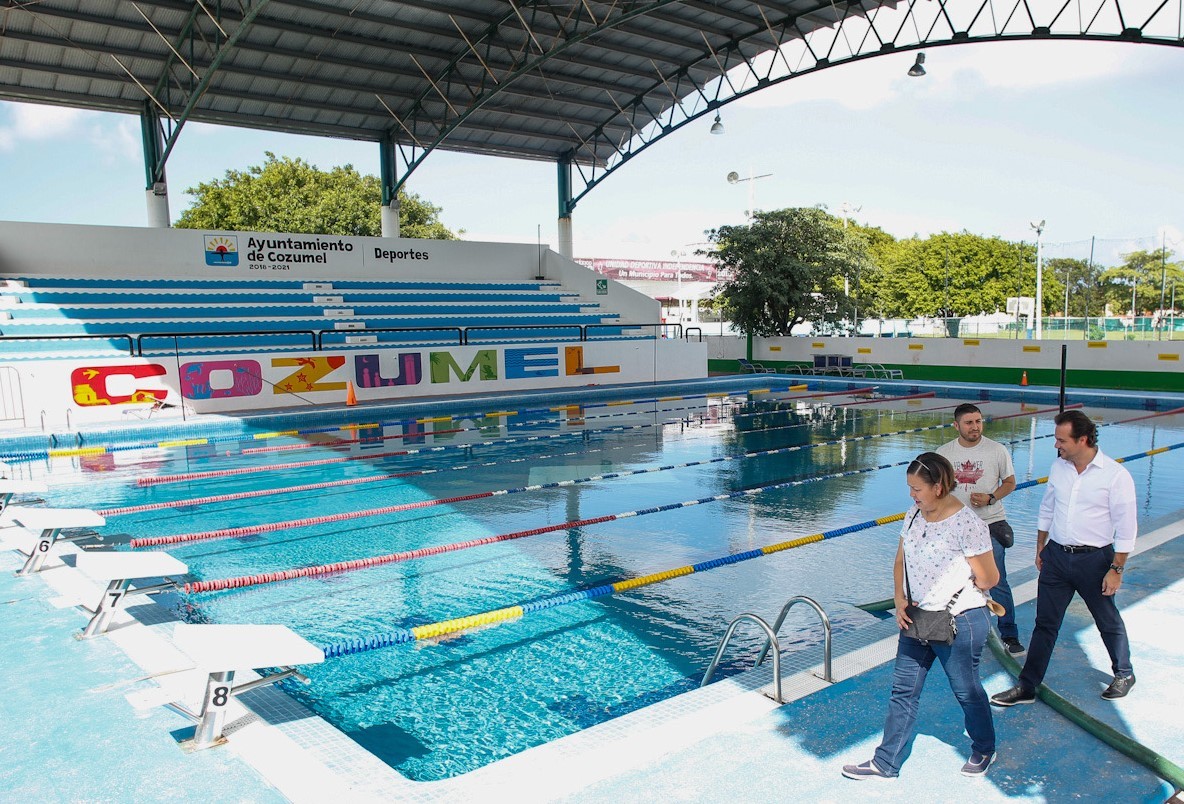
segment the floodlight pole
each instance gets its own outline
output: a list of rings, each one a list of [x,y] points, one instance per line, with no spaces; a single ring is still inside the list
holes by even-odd
[[[1035,339],[1042,340],[1042,232],[1046,221],[1042,220],[1037,224],[1031,224],[1037,235],[1036,295],[1034,306],[1035,326]]]
[[[1157,317],[1159,324],[1157,328],[1157,340],[1162,340],[1162,335],[1166,289],[1166,231],[1162,233],[1161,256],[1161,295],[1160,304]]]

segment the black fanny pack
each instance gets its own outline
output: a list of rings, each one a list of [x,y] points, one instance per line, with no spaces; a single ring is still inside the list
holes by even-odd
[[[1012,547],[1014,543],[1014,531],[1006,520],[1002,520],[989,524],[988,526],[991,537],[1006,549]]]
[[[957,634],[957,628],[952,609],[962,590],[956,593],[950,600],[946,607],[937,611],[925,610],[914,604],[908,577],[907,556],[903,559],[907,601],[905,614],[911,621],[904,631],[904,635],[926,644],[933,643],[952,644]],[[918,511],[909,522],[909,530],[917,515]]]

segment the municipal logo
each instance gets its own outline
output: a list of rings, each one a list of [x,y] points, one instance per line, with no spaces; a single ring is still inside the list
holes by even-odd
[[[205,235],[204,239],[205,247],[205,261],[208,266],[236,266],[240,263],[237,247],[237,237],[232,235]]]

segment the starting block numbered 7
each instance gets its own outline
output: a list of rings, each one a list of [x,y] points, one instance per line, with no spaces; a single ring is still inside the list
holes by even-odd
[[[89,638],[106,632],[115,613],[123,604],[129,594],[153,594],[178,589],[178,583],[167,577],[185,575],[188,571],[187,565],[167,553],[90,552],[77,556],[77,569],[93,579],[109,583],[94,611],[92,618],[81,634],[81,638]],[[163,582],[148,586],[130,587],[131,582],[138,579],[165,577]]]

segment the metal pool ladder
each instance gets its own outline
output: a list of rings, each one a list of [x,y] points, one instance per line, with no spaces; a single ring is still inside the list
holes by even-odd
[[[833,683],[832,667],[832,630],[829,617],[816,601],[806,596],[791,597],[784,605],[774,625],[770,626],[763,618],[751,613],[742,613],[731,621],[701,682],[700,687],[706,686],[710,681],[734,632],[743,621],[752,621],[766,633],[767,640],[754,666],[762,664],[770,648],[773,648],[773,669],[775,693],[774,701],[783,704],[780,665],[780,646],[776,635],[792,607],[799,603],[806,603],[818,613],[824,632],[824,655],[822,679],[828,683]]]

